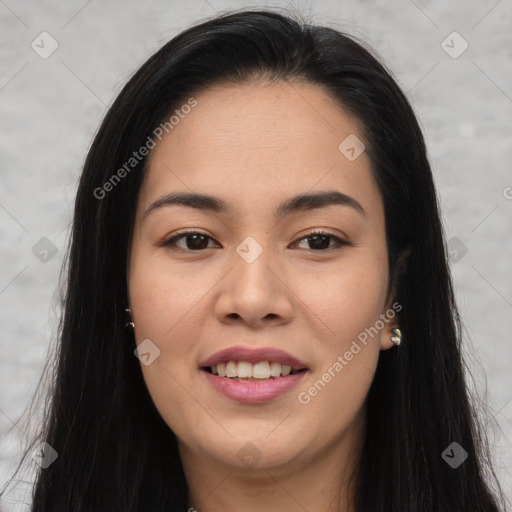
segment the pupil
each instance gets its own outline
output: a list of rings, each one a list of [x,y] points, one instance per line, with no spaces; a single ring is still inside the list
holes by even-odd
[[[206,237],[203,235],[188,235],[186,239],[187,241],[187,248],[190,249],[201,249],[206,247],[207,243],[205,244]],[[189,243],[191,239],[193,239],[193,243]]]
[[[310,237],[310,247],[313,249],[325,249],[329,247],[329,236],[325,235],[314,235]],[[320,239],[320,243],[318,243],[319,241]]]

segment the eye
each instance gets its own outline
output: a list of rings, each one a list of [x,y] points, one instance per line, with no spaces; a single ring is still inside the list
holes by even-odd
[[[213,239],[207,235],[200,232],[192,231],[185,231],[169,239],[162,241],[161,246],[168,247],[174,247],[186,251],[199,251],[210,248],[208,245],[208,241]],[[180,245],[177,243],[184,241],[184,244]]]
[[[213,247],[208,245],[213,239],[207,235],[196,231],[186,231],[172,237],[161,242],[159,246],[176,248],[185,251],[194,251],[196,252]],[[322,231],[314,231],[298,240],[295,244],[305,243],[303,241],[309,242],[309,247],[299,247],[317,252],[322,252],[345,246],[353,245],[330,233]]]
[[[338,248],[344,245],[350,246],[351,244],[330,233],[322,231],[313,231],[306,236],[298,240],[299,243],[304,241],[308,241],[310,247],[305,249],[316,251],[324,251],[333,249]],[[331,245],[331,241],[335,241],[333,245]]]

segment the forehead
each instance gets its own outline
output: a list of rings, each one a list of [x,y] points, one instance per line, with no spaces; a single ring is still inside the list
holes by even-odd
[[[365,151],[352,162],[340,149],[340,145],[350,136],[365,141],[361,123],[346,112],[323,88],[304,82],[257,82],[241,85],[225,85],[212,87],[195,96],[196,106],[180,116],[179,120],[150,153],[146,174],[139,198],[143,208],[163,194],[178,189],[183,191],[214,194],[240,206],[262,205],[280,202],[285,197],[319,189],[336,189],[360,199],[375,203],[374,208],[379,209],[380,195],[371,174],[370,161]]]

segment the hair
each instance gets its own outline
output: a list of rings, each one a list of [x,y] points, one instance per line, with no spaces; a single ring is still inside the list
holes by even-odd
[[[242,85],[252,81],[301,82],[318,86],[361,123],[371,170],[383,199],[391,283],[396,282],[396,300],[401,304],[400,323],[404,337],[399,349],[382,351],[366,401],[366,430],[357,477],[355,510],[369,512],[468,512],[497,512],[503,496],[491,464],[489,447],[465,378],[466,366],[461,352],[462,328],[455,302],[436,191],[423,136],[411,105],[380,58],[363,41],[330,28],[308,24],[273,10],[238,10],[213,17],[182,32],[154,53],[128,81],[106,114],[87,155],[77,191],[72,230],[65,264],[67,276],[58,350],[39,437],[58,451],[58,459],[46,469],[38,469],[33,495],[33,512],[150,511],[186,511],[188,487],[178,452],[176,436],[157,412],[143,379],[132,333],[125,328],[125,309],[128,305],[127,262],[138,194],[146,169],[146,157],[100,200],[97,193],[146,141],[156,128],[193,95],[216,85]],[[455,470],[440,455],[454,440],[466,450],[469,458]]]

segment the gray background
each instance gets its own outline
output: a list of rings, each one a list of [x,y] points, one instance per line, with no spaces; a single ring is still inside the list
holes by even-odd
[[[454,3],[407,1],[349,1],[249,3],[223,0],[190,0],[186,2],[57,1],[37,2],[0,0],[1,46],[0,105],[1,117],[0,246],[1,262],[0,285],[0,486],[16,463],[30,426],[18,421],[37,388],[47,350],[54,341],[60,299],[57,292],[59,272],[64,255],[77,180],[84,157],[106,109],[131,74],[162,44],[190,25],[224,10],[243,7],[274,6],[296,8],[313,22],[329,25],[365,39],[379,52],[394,73],[414,107],[424,131],[440,196],[447,239],[453,252],[453,277],[467,335],[465,349],[479,396],[489,405],[488,429],[496,464],[506,494],[512,498],[512,371],[512,257],[512,136],[511,48],[512,7],[511,0],[474,1]],[[56,51],[44,60],[30,45],[45,30],[59,43]],[[28,510],[23,482],[4,504],[12,510]],[[465,52],[453,59],[463,48],[464,40],[450,34],[455,31],[470,45]],[[53,256],[50,245],[42,237],[47,237],[58,251]]]

